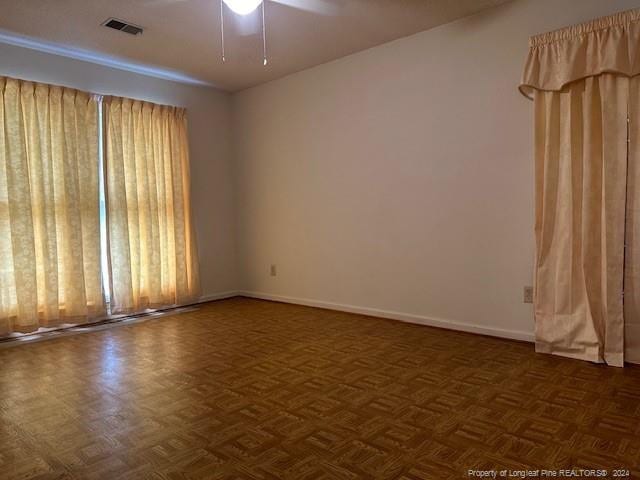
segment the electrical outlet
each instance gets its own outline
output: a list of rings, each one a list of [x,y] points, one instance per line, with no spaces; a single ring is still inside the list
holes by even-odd
[[[270,265],[270,275],[274,277],[277,275],[277,269],[275,264],[271,264],[273,265]]]
[[[523,297],[524,303],[533,303],[533,287],[531,286],[525,286],[524,289],[524,293]]]

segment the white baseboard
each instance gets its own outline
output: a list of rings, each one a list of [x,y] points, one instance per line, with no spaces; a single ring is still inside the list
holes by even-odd
[[[530,332],[477,325],[405,313],[351,305],[341,304],[310,299],[306,299],[249,291],[238,291],[237,295],[253,298],[302,305],[340,311],[390,319],[411,323],[460,331],[528,342],[534,342],[534,334]]]
[[[238,291],[228,291],[226,292],[222,292],[204,295],[200,297],[196,303],[204,303],[208,302],[236,297],[242,295],[242,293]]]

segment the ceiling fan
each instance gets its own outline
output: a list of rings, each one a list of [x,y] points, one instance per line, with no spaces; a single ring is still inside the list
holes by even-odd
[[[269,1],[290,7],[318,14],[327,15],[332,15],[337,13],[337,5],[343,1],[333,0],[267,0]],[[235,13],[241,15],[247,15],[253,12],[264,3],[263,0],[223,0],[226,5]]]
[[[225,51],[225,5],[229,12],[240,20],[236,25],[241,35],[245,36],[257,33],[261,27],[263,46],[263,65],[268,65],[265,17],[265,4],[270,3],[276,4],[324,16],[333,16],[339,14],[346,0],[212,0],[220,2],[220,24],[222,46],[221,53],[222,63],[226,62]],[[157,5],[181,3],[186,3],[194,0],[147,0],[146,3],[150,5]],[[259,9],[261,10],[261,22],[256,22],[255,15],[250,22],[245,22],[243,18],[251,15]]]
[[[225,5],[234,13],[241,16],[246,16],[261,8],[262,24],[263,54],[263,65],[266,66],[268,62],[267,53],[266,37],[265,14],[265,4],[267,0],[220,0],[221,39],[222,41],[222,61],[226,63],[225,50],[224,23],[224,10],[223,5]],[[291,7],[324,15],[332,15],[336,13],[337,7],[334,0],[269,0],[270,1]]]

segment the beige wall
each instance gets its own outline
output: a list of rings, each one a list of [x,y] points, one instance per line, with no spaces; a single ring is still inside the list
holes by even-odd
[[[238,216],[238,244],[243,289],[266,297],[339,307],[417,321],[530,340],[533,326],[531,305],[523,304],[523,286],[532,284],[533,222],[532,105],[516,91],[526,53],[528,36],[640,5],[640,0],[518,0],[478,15],[335,61],[237,94],[233,98]],[[277,264],[278,276],[269,276],[269,264]]]
[[[188,110],[192,182],[192,199],[200,256],[200,262],[203,293],[206,297],[237,289],[236,264],[235,219],[232,189],[230,117],[230,96],[210,88],[192,86],[140,75],[67,58],[4,44],[0,44],[0,74],[25,79],[73,87],[97,93],[118,95],[167,104],[185,106]]]

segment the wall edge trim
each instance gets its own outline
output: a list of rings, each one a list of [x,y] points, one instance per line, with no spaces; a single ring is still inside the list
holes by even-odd
[[[231,290],[232,291],[227,291],[208,294],[200,296],[198,300],[195,303],[199,304],[218,300],[222,300],[237,297],[242,295],[241,291]]]

